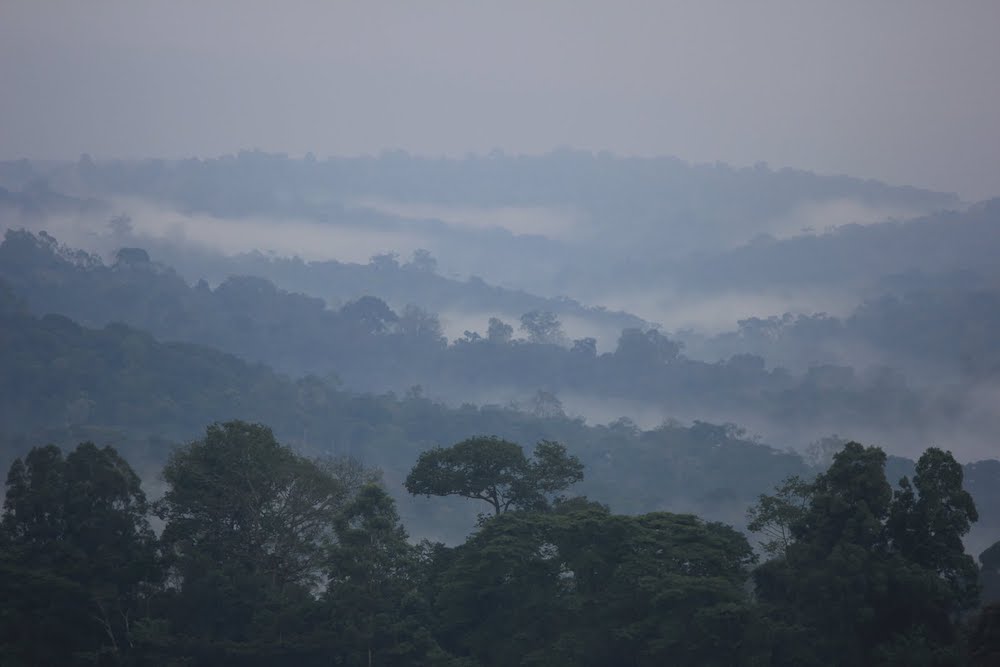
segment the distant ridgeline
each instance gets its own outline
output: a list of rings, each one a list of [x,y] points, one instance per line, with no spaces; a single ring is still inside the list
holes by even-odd
[[[430,159],[395,151],[376,157],[312,159],[291,159],[283,155],[252,151],[211,159],[165,160],[92,160],[88,155],[75,162],[34,162],[27,160],[0,162],[0,183],[11,189],[43,184],[58,190],[83,192],[93,197],[130,196],[166,203],[178,209],[224,216],[259,215],[327,218],[340,213],[358,197],[380,197],[399,202],[436,202],[476,207],[569,205],[589,211],[597,224],[615,226],[615,220],[626,216],[653,228],[658,220],[676,229],[678,222],[740,225],[781,215],[806,200],[851,200],[874,206],[930,211],[957,207],[960,202],[955,195],[843,176],[828,176],[792,169],[772,170],[763,164],[741,169],[722,164],[690,164],[676,158],[629,158],[564,149],[540,156],[520,156],[497,153],[460,159]]]
[[[340,228],[348,240],[356,233],[391,233],[428,240],[461,275],[486,275],[493,283],[516,284],[545,294],[567,294],[591,302],[609,288],[647,291],[654,285],[745,287],[773,277],[778,266],[795,287],[821,274],[826,282],[875,277],[911,268],[898,266],[899,252],[849,233],[834,240],[832,252],[816,251],[830,243],[800,243],[790,255],[779,246],[729,254],[726,250],[792,230],[812,238],[831,226],[929,214],[962,206],[956,195],[841,176],[828,176],[790,169],[773,170],[762,164],[740,169],[723,164],[690,164],[675,158],[625,158],[564,149],[542,156],[510,156],[499,153],[456,159],[428,159],[397,152],[362,158],[296,159],[255,151],[206,160],[94,160],[85,155],[75,162],[0,162],[1,209],[5,204],[19,216],[72,212],[125,200],[142,207],[227,220],[271,220],[276,230],[287,220]],[[554,233],[532,227],[512,230],[489,223],[492,213],[509,211],[530,215],[538,210],[570,221]],[[925,263],[939,256],[934,245],[903,243],[910,258]],[[983,244],[974,244],[964,266],[981,265]],[[484,218],[475,225],[451,224],[455,219]],[[179,255],[169,260],[186,274]]]

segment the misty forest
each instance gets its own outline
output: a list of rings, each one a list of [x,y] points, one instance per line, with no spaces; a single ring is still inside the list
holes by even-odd
[[[523,60],[474,55],[464,70],[430,45],[392,31],[379,57],[339,27],[333,44],[286,39],[274,10],[247,9],[245,21],[273,41],[202,35],[187,9],[150,9],[160,35],[129,9],[106,9],[108,25],[73,8],[65,25],[17,0],[0,30],[0,87],[19,94],[0,99],[0,502],[0,666],[189,666],[997,667],[1000,662],[1000,216],[1000,148],[989,98],[934,79],[951,71],[900,62],[807,78],[856,81],[872,136],[849,133],[828,116],[793,132],[810,107],[779,87],[747,95],[734,62],[702,52],[702,68],[731,94],[677,78],[675,94],[699,111],[671,116],[676,135],[639,113],[626,119],[574,85],[616,97],[615,109],[665,105],[658,70],[628,69],[629,39],[619,34],[602,61],[570,39],[564,61],[526,28]],[[961,109],[891,123],[877,94],[905,74]],[[536,128],[481,89],[480,71],[574,113]],[[488,51],[516,11],[470,8],[447,29],[417,23],[413,34],[450,41],[468,20]],[[342,17],[362,38],[419,16],[398,2],[384,17],[335,3],[306,17]],[[467,104],[450,87],[492,100],[480,114],[491,149],[452,116],[430,122],[432,104]],[[787,123],[724,126],[715,111],[693,120],[721,97],[757,121],[781,97]],[[311,72],[360,111],[354,126],[308,122],[338,104],[299,79]],[[610,22],[600,29],[567,17],[563,37],[615,32],[624,13],[592,8]],[[261,75],[259,91],[218,82],[238,58]],[[903,19],[877,39],[926,34]],[[723,29],[740,43],[755,27],[748,14],[746,26]],[[162,114],[134,101],[156,89]],[[770,23],[745,57],[761,59]],[[80,46],[83,25],[108,42]],[[397,85],[415,106],[383,100]],[[771,64],[787,76],[796,59],[786,54]],[[205,71],[171,69],[195,55]],[[944,26],[935,35],[971,50]],[[294,138],[308,129],[317,154]],[[995,39],[984,62],[1000,67]],[[785,142],[817,154],[770,149]],[[100,97],[100,121],[84,118]]]
[[[494,157],[440,162],[391,153],[373,160],[302,160],[253,152],[206,161],[7,162],[0,165],[6,233],[0,251],[2,464],[8,472],[1,531],[4,664],[178,664],[733,665],[992,664],[999,654],[1000,462],[989,455],[1000,426],[1000,291],[993,257],[1000,248],[1000,203],[964,205],[945,195],[845,178],[561,152],[533,159]],[[579,232],[563,238],[448,222],[403,211],[409,200],[427,198],[442,210],[579,209]],[[919,211],[916,217],[772,236],[770,220],[831,202]],[[244,223],[262,244],[311,233],[303,249],[329,258],[238,247]],[[756,310],[750,294],[807,295],[830,310]],[[417,235],[421,247],[380,250],[361,262],[331,258],[367,234],[386,247]],[[625,216],[643,227],[609,254],[603,221]],[[656,285],[669,285],[681,295],[656,299]],[[696,322],[698,304],[720,311]]]

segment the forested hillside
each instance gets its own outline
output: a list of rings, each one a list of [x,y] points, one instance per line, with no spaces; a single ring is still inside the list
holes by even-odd
[[[172,444],[192,439],[206,423],[231,419],[255,420],[270,424],[281,438],[308,455],[351,456],[383,471],[390,491],[399,497],[401,479],[421,449],[479,434],[496,434],[519,442],[564,441],[591,471],[581,491],[628,514],[663,508],[697,512],[710,518],[741,524],[745,505],[788,474],[809,475],[810,469],[799,455],[782,452],[750,439],[736,426],[697,422],[688,427],[673,421],[647,431],[624,419],[605,426],[588,426],[582,419],[565,417],[543,399],[529,411],[496,405],[448,407],[412,391],[404,395],[355,394],[314,375],[294,379],[201,345],[157,342],[150,334],[119,324],[91,330],[57,314],[36,318],[8,291],[4,291],[0,407],[5,460],[42,441],[68,445],[83,439],[115,444],[144,472],[162,463]],[[1000,521],[989,508],[1000,486],[1000,464],[985,462],[968,465],[973,491],[983,507],[983,524],[988,530]],[[470,526],[468,517],[435,526],[419,514],[421,505],[405,504],[401,510],[415,532],[455,538]],[[908,464],[894,464],[892,474],[907,474]],[[820,464],[829,455],[816,451]],[[975,536],[977,546],[987,537]]]
[[[995,285],[999,277],[993,257],[1000,242],[1000,200],[993,199],[974,205],[964,212],[948,211],[910,219],[900,219],[874,224],[842,224],[828,230],[818,230],[784,239],[764,238],[730,251],[691,260],[676,268],[673,278],[684,283],[684,289],[709,292],[722,286],[739,285],[765,290],[779,285],[805,287],[868,288],[888,279],[898,285],[912,281],[920,285],[921,276],[978,277]]]
[[[802,369],[822,364],[851,365],[866,359],[876,360],[904,372],[920,384],[963,381],[995,382],[1000,375],[1000,358],[995,342],[1000,334],[1000,288],[975,282],[954,284],[942,281],[922,288],[891,290],[865,301],[844,317],[820,313],[748,318],[740,321],[737,329],[710,336],[702,336],[688,332],[679,334],[688,352],[699,357],[727,357],[734,354],[754,354],[792,369]]]
[[[884,314],[894,329],[878,318],[897,301],[872,302],[848,321],[852,329],[826,317],[776,322],[748,321],[735,340],[722,338],[711,343],[731,353],[721,361],[709,362],[688,357],[679,343],[654,328],[623,328],[613,352],[598,353],[594,338],[569,339],[553,313],[532,310],[510,324],[494,316],[483,328],[448,343],[437,315],[411,305],[395,311],[377,296],[365,296],[332,310],[320,299],[281,290],[262,277],[231,277],[213,289],[203,282],[192,286],[140,249],[120,249],[112,265],[84,252],[59,246],[52,236],[9,231],[0,249],[0,277],[36,314],[63,313],[91,327],[120,321],[164,339],[212,346],[290,374],[337,378],[352,390],[403,393],[418,385],[426,395],[453,403],[519,403],[542,413],[594,416],[607,420],[632,413],[657,414],[655,422],[672,419],[738,423],[778,446],[798,448],[833,433],[849,433],[889,444],[898,452],[912,454],[942,438],[959,437],[967,451],[986,452],[999,418],[987,405],[996,380],[989,364],[991,311],[981,306],[991,293],[971,297],[963,317],[936,320],[932,328],[922,325],[925,314],[903,304]],[[892,350],[884,359],[946,365],[954,372],[947,385],[916,383],[896,368],[882,364],[848,365],[852,358],[798,357],[797,371],[771,365],[773,357],[795,356],[791,351],[859,347]],[[618,416],[601,407],[601,401],[614,401]],[[946,301],[953,310],[964,302],[953,299]]]
[[[359,394],[342,390],[313,375],[294,380],[212,349],[195,345],[158,342],[148,334],[120,325],[87,330],[63,316],[32,317],[7,293],[3,315],[3,346],[0,350],[0,368],[4,369],[0,399],[6,460],[40,441],[66,443],[83,438],[116,443],[142,470],[161,464],[172,444],[192,439],[206,423],[235,418],[268,422],[282,438],[309,455],[352,456],[383,471],[390,489],[397,493],[403,475],[421,449],[478,434],[490,433],[525,442],[548,439],[566,442],[592,470],[585,491],[622,511],[643,511],[658,507],[711,508],[710,515],[739,522],[744,504],[785,475],[806,472],[801,458],[742,439],[733,428],[700,423],[690,427],[670,424],[644,432],[625,420],[606,427],[589,427],[581,420],[553,414],[537,416],[507,407],[465,405],[454,410],[412,392],[407,396]],[[461,518],[455,526],[439,526],[450,537],[458,536],[471,525]],[[421,531],[431,529],[425,522],[418,524]]]
[[[586,2],[103,2],[0,1],[0,475],[0,667],[1000,667],[1000,39],[1000,3]]]
[[[674,261],[739,246],[768,233],[781,238],[801,233],[803,226],[815,231],[854,222],[866,223],[956,209],[961,205],[956,196],[843,176],[828,176],[792,169],[773,170],[764,165],[740,169],[723,164],[693,164],[674,158],[629,158],[564,149],[540,156],[492,155],[436,160],[391,151],[375,157],[298,159],[253,150],[213,159],[163,160],[96,160],[86,156],[75,162],[48,163],[25,161],[0,163],[0,184],[12,191],[39,185],[80,198],[95,198],[133,217],[137,228],[164,233],[153,221],[162,217],[189,218],[185,234],[219,245],[214,235],[205,236],[197,227],[212,220],[274,221],[270,231],[301,230],[296,221],[318,222],[309,235],[325,230],[337,234],[331,254],[341,260],[357,238],[380,239],[381,251],[395,250],[405,256],[415,248],[429,248],[439,259],[446,274],[477,275],[491,283],[507,285],[546,295],[567,295],[589,303],[601,303],[612,294],[640,290],[678,278]],[[714,270],[713,277],[733,276],[729,270]],[[178,211],[183,217],[164,215],[165,211]]]

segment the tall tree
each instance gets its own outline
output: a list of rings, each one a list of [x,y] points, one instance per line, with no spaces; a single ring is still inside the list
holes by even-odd
[[[1000,604],[1000,540],[985,550],[979,555],[980,569],[979,580],[981,588],[981,597],[984,604]]]
[[[880,582],[886,573],[883,524],[892,499],[892,490],[884,475],[885,453],[878,449],[852,442],[836,455],[830,468],[816,478],[808,507],[801,519],[792,525],[793,542],[787,547],[785,559],[770,560],[755,571],[757,594],[771,613],[771,624],[783,641],[775,643],[772,661],[776,664],[821,664],[854,665],[871,663],[875,628],[879,621]]]
[[[323,597],[331,617],[337,664],[359,667],[381,666],[444,665],[451,661],[433,639],[427,627],[427,610],[418,590],[420,566],[417,549],[409,543],[396,511],[394,501],[379,487],[372,484],[363,488],[355,499],[346,506],[335,522],[337,541],[329,556],[328,586]]]
[[[812,490],[810,485],[797,476],[792,476],[785,479],[775,490],[774,495],[760,494],[757,503],[747,511],[747,528],[751,531],[763,535],[760,545],[765,555],[771,558],[784,556],[793,540],[792,527],[804,517]]]
[[[509,343],[513,335],[513,327],[496,317],[490,317],[488,323],[487,338],[490,342],[498,344],[505,344]]]
[[[1000,603],[993,603],[985,606],[977,615],[972,624],[969,640],[969,664],[973,667],[994,667],[1000,663]]]
[[[561,324],[554,312],[533,310],[520,316],[520,327],[528,336],[530,342],[541,344],[561,344],[566,340]]]
[[[536,444],[533,461],[528,459],[520,445],[492,436],[481,436],[467,439],[447,448],[436,448],[423,452],[405,480],[405,487],[412,495],[443,496],[453,495],[485,501],[492,507],[495,516],[512,509],[535,509],[545,507],[557,494],[583,478],[583,466],[576,457],[568,454],[562,444],[550,441],[542,441]]]
[[[4,604],[0,615],[4,620],[0,634],[0,651],[4,664],[68,664],[86,660],[106,664],[123,664],[135,657],[135,630],[143,615],[144,601],[160,578],[156,541],[148,521],[148,506],[137,475],[114,449],[83,442],[64,459],[60,450],[51,446],[32,449],[24,459],[15,460],[8,475],[6,496],[0,530],[0,565]]]
[[[933,572],[947,583],[957,607],[956,612],[972,607],[978,599],[977,577],[978,573],[973,557],[966,553],[962,539],[978,519],[978,512],[972,497],[963,487],[963,469],[950,453],[937,448],[928,448],[917,461],[912,490],[907,479],[903,478],[889,521],[890,536],[896,549],[910,561]],[[916,494],[915,502],[911,497],[914,490]]]
[[[960,639],[959,624],[963,614],[977,605],[979,597],[978,570],[972,557],[966,553],[962,539],[979,515],[969,493],[963,489],[963,470],[949,452],[930,447],[918,460],[912,485],[906,477],[902,478],[886,523],[886,530],[892,556],[898,564],[893,571],[893,578],[906,584],[895,587],[894,602],[900,611],[890,619],[894,636],[887,641],[884,650],[887,654],[899,653],[898,662],[915,664],[912,652],[935,656],[939,664],[958,664]]]
[[[168,606],[172,631],[206,650],[232,643],[239,645],[250,642],[283,645],[287,634],[296,631],[295,609],[312,605],[312,593],[325,575],[327,553],[334,541],[333,525],[349,498],[350,488],[325,468],[278,443],[269,427],[237,421],[209,426],[204,437],[174,452],[163,472],[168,489],[156,509],[166,524],[161,538],[180,587]]]
[[[792,543],[787,546],[785,559],[773,559],[755,571],[756,589],[769,615],[773,634],[784,638],[773,646],[772,662],[776,664],[828,664],[947,665],[960,664],[958,616],[975,599],[975,574],[960,540],[976,517],[975,507],[962,487],[961,469],[949,454],[931,448],[920,459],[913,485],[905,477],[894,495],[885,475],[885,454],[879,449],[851,442],[835,455],[831,467],[811,485],[810,501],[801,518],[792,524]]]

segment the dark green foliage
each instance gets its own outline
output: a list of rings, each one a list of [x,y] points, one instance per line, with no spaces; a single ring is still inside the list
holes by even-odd
[[[598,507],[586,506],[548,514],[509,513],[486,522],[482,530],[456,551],[455,559],[447,566],[437,603],[447,647],[487,665],[560,665],[659,664],[696,665],[735,664],[747,658],[744,634],[752,614],[743,584],[753,557],[745,538],[725,526],[704,523],[692,516],[659,513],[633,517],[615,516]]]
[[[918,460],[912,486],[907,478],[902,478],[887,524],[888,536],[895,550],[908,561],[935,574],[945,582],[960,610],[974,606],[980,597],[977,581],[978,569],[972,556],[966,553],[962,539],[978,519],[978,513],[972,497],[963,487],[963,470],[950,453],[931,447]]]
[[[1000,604],[993,603],[985,606],[979,613],[973,621],[969,641],[969,667],[993,667],[1000,664]]]
[[[277,442],[268,427],[235,421],[209,426],[204,438],[174,452],[162,473],[169,489],[157,505],[157,514],[166,522],[162,540],[183,570],[191,551],[215,560],[223,557],[245,568],[265,572],[278,587],[286,584],[313,585],[319,574],[333,519],[350,491],[340,481],[328,475],[314,462],[299,456]]]
[[[805,489],[809,502],[803,514],[791,524],[792,542],[785,548],[785,557],[766,562],[755,573],[758,594],[768,612],[776,639],[771,654],[774,664],[826,664],[957,665],[961,663],[961,635],[958,623],[962,613],[974,605],[977,598],[975,569],[960,540],[977,516],[971,497],[963,490],[961,468],[948,453],[931,448],[919,459],[913,485],[904,477],[895,496],[884,475],[885,455],[881,450],[851,442],[835,456],[830,468]]]
[[[576,457],[567,454],[565,446],[551,441],[541,441],[536,445],[533,462],[527,459],[520,445],[492,436],[469,438],[448,448],[437,448],[423,452],[405,482],[406,489],[414,495],[457,496],[485,501],[491,505],[496,516],[512,509],[543,509],[555,495],[583,478],[583,466]]]
[[[362,667],[369,665],[399,666],[442,665],[450,664],[450,659],[431,636],[429,610],[420,593],[421,565],[418,549],[409,543],[391,498],[380,487],[369,485],[360,490],[356,498],[342,511],[335,524],[337,541],[328,558],[328,583],[323,599],[335,645],[335,664]]]
[[[459,547],[410,543],[391,499],[366,470],[349,461],[314,462],[279,444],[267,427],[236,421],[209,426],[203,438],[175,451],[162,474],[168,489],[156,506],[166,525],[158,542],[147,524],[148,508],[137,476],[114,450],[84,443],[66,457],[55,447],[36,448],[11,465],[0,530],[0,653],[4,665],[73,664],[128,665],[372,665],[466,667],[498,665],[595,666],[867,665],[992,666],[1000,646],[995,605],[970,618],[967,634],[960,626],[976,595],[975,572],[960,543],[977,512],[962,484],[961,469],[947,452],[931,448],[918,460],[912,484],[905,477],[894,495],[884,476],[885,454],[850,442],[812,483],[789,479],[756,506],[755,522],[791,531],[777,536],[776,558],[755,569],[753,596],[747,582],[756,559],[745,537],[728,526],[666,511],[625,517],[583,497],[511,504],[511,510],[483,520],[477,532]],[[509,486],[531,482],[536,499],[560,492],[580,468],[559,444],[542,441],[530,462],[514,443],[486,437],[469,445],[472,465],[464,473],[489,487],[489,474],[521,473]],[[488,443],[508,455],[507,466],[489,468]],[[158,550],[163,549],[170,576],[163,578]],[[989,550],[982,558],[985,577],[994,561]]]
[[[981,599],[986,604],[1000,604],[1000,540],[984,551],[979,556],[980,568],[979,581],[981,588]]]
[[[240,422],[210,425],[204,438],[174,452],[163,472],[168,490],[157,506],[157,514],[166,522],[161,540],[179,588],[167,598],[172,631],[197,643],[220,646],[282,640],[284,633],[295,634],[295,609],[311,603],[311,594],[327,568],[328,552],[334,540],[333,523],[353,491],[314,462],[299,456],[277,442],[268,427]],[[291,626],[286,628],[282,618],[291,618]]]
[[[793,540],[793,526],[801,522],[805,515],[806,508],[813,488],[797,476],[792,476],[783,481],[775,490],[774,495],[762,494],[755,505],[747,511],[748,530],[762,534],[763,538],[760,545],[765,555],[771,558],[783,557]]]
[[[0,656],[4,665],[65,664],[125,664],[135,658],[136,630],[142,622],[148,597],[161,578],[156,541],[148,522],[148,507],[137,476],[114,449],[83,443],[64,458],[58,447],[33,448],[23,460],[16,460],[9,471],[0,536],[0,598],[5,601],[0,612]]]

